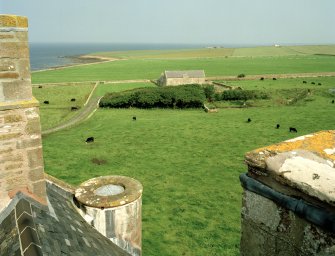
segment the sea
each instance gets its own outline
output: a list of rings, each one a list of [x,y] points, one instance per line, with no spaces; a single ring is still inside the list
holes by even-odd
[[[184,49],[193,48],[199,48],[206,47],[206,45],[194,44],[115,44],[99,43],[101,44],[93,43],[89,44],[85,43],[29,43],[30,50],[30,54],[31,70],[33,71],[47,69],[56,67],[72,65],[75,64],[80,63],[80,59],[77,58],[78,56],[92,53],[110,51],[144,50]]]

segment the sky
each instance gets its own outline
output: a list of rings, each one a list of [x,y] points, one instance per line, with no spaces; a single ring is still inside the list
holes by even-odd
[[[27,16],[29,20],[29,34],[30,42],[105,43],[131,43],[204,44],[217,45],[234,44],[247,45],[298,44],[335,44],[335,0],[193,0],[37,0],[0,0],[0,13]]]

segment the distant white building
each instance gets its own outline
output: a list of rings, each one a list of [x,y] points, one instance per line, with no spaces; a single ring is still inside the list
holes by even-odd
[[[189,84],[204,84],[205,82],[205,74],[204,70],[189,70],[187,71],[165,71],[158,80],[158,85],[163,86],[175,86]]]

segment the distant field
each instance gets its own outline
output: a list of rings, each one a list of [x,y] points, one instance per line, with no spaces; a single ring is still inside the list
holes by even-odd
[[[33,94],[36,99],[40,102],[40,115],[42,127],[43,130],[50,128],[55,126],[61,122],[67,120],[76,114],[76,111],[71,111],[71,107],[76,107],[81,108],[85,102],[92,89],[94,85],[89,83],[83,83],[83,84],[74,86],[68,85],[54,86],[44,85],[43,88],[33,87]],[[72,97],[76,99],[76,102],[71,102]],[[49,104],[44,104],[45,99],[49,101]]]
[[[155,87],[156,85],[152,83],[123,83],[121,84],[100,84],[97,88],[94,93],[95,96],[103,96],[107,93],[113,92],[117,92],[134,89],[138,88],[149,87]]]
[[[254,58],[250,57],[230,58],[211,58],[163,60],[164,59],[136,59],[104,63],[56,70],[33,73],[32,78],[33,83],[71,82],[86,81],[111,81],[137,79],[158,79],[164,70],[187,70],[204,69],[207,77],[230,75],[236,76],[241,73],[248,75],[255,74],[274,74],[297,73],[326,72],[333,72],[335,69],[335,57],[331,56],[283,56],[281,57],[260,57]]]
[[[232,56],[239,57],[248,57],[271,56],[305,55],[314,55],[318,54],[331,55],[335,55],[335,45],[318,45],[314,46],[283,46],[277,47],[273,46],[269,46],[246,48],[211,48],[193,49],[171,50],[148,50],[126,51],[105,52],[101,52],[95,53],[93,55],[116,58],[127,59],[140,59],[161,58],[163,59],[180,58],[226,57]]]
[[[315,77],[311,78],[277,78],[277,80],[268,79],[264,79],[264,81],[256,80],[247,80],[225,81],[219,81],[227,85],[234,86],[238,86],[243,89],[254,90],[264,90],[281,89],[304,88],[314,90],[314,89],[318,90],[324,88],[335,88],[335,77]],[[321,86],[317,84],[321,82]],[[304,80],[307,83],[303,83]],[[316,84],[312,84],[313,81]]]

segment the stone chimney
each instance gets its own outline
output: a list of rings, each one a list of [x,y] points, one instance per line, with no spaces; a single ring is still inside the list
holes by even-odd
[[[19,191],[26,194],[42,203],[46,204],[46,193],[42,152],[40,120],[39,115],[39,105],[36,99],[32,95],[28,40],[28,22],[26,17],[10,15],[0,15],[0,211],[2,211],[10,201],[13,196]]]

